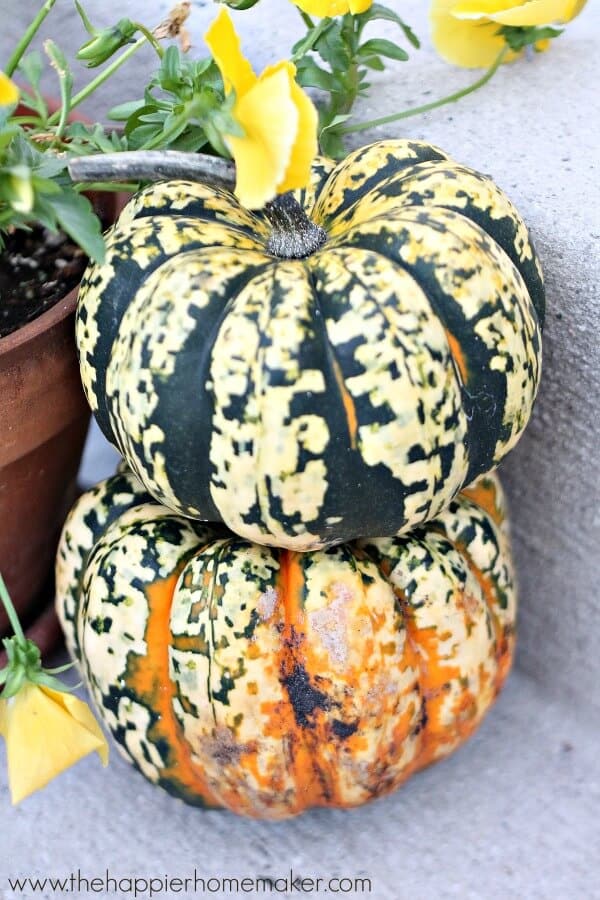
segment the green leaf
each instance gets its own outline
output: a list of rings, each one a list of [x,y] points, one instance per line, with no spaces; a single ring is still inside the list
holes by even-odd
[[[195,126],[190,128],[184,133],[172,144],[172,148],[184,152],[197,152],[207,145],[207,138],[204,130],[200,126]]]
[[[141,100],[129,101],[118,105],[110,109],[107,115],[107,118],[112,121],[125,121],[136,112],[143,107],[145,101]]]
[[[39,87],[43,69],[43,61],[40,51],[33,51],[21,59],[19,66],[19,70],[27,79],[32,87],[36,89]]]
[[[20,99],[20,104],[35,111],[40,119],[40,126],[43,126],[47,119],[49,114],[46,102],[40,91],[39,86],[43,70],[43,60],[39,51],[33,51],[21,60],[19,67],[19,71],[23,74],[30,84],[32,90],[32,94],[23,92]]]
[[[351,118],[351,114],[338,114],[326,125],[321,129],[321,134],[326,131],[333,129],[342,124]]]
[[[155,127],[151,125],[141,125],[132,129],[129,134],[129,138],[131,149],[139,149],[147,143],[151,143],[158,133]]]
[[[90,258],[97,262],[103,262],[105,254],[105,246],[101,231],[101,224],[93,209],[89,200],[71,189],[67,189],[52,199],[52,206],[55,212],[57,221],[65,232],[79,245]]]
[[[384,71],[385,65],[379,56],[374,55],[363,59],[361,59],[361,64],[373,70],[378,71]],[[362,79],[361,82],[362,85]]]
[[[60,194],[62,190],[61,186],[57,182],[50,179],[42,178],[34,175],[31,180],[33,186],[36,194],[53,195]]]
[[[322,152],[333,158],[339,159],[345,155],[345,149],[342,136],[337,129],[351,117],[351,114],[336,114],[330,121],[323,124],[319,136],[319,142]]]
[[[333,22],[332,18],[325,18],[314,28],[309,30],[305,36],[293,45],[292,50],[292,60],[294,61],[300,58],[313,49],[315,45],[323,33],[332,26]]]
[[[419,39],[410,26],[404,22],[396,12],[381,4],[374,3],[365,13],[360,14],[359,18],[363,28],[369,21],[382,20],[393,22],[399,26],[413,47],[419,50],[420,46]]]
[[[181,61],[179,48],[171,44],[165,51],[158,74],[158,80],[160,85],[163,90],[171,92],[176,92],[181,83]]]
[[[383,39],[375,38],[367,41],[359,48],[358,52],[361,57],[369,57],[376,54],[382,56],[392,59],[401,61],[405,61],[409,58],[407,52],[389,40]]]
[[[321,150],[323,154],[334,159],[340,159],[344,157],[346,152],[342,135],[333,130],[332,131],[324,130],[321,134],[319,141]]]
[[[544,27],[531,26],[526,27],[514,26],[502,26],[496,33],[503,38],[511,49],[516,52],[522,51],[525,47],[536,44],[537,42],[558,37],[563,33],[563,29],[559,29],[548,26]]]
[[[300,85],[304,87],[316,87],[328,92],[339,92],[343,89],[336,79],[335,75],[318,66],[310,57],[305,57],[297,62],[297,80]]]
[[[342,37],[342,24],[334,20],[330,27],[324,31],[315,44],[314,49],[321,57],[324,61],[328,63],[333,71],[337,71],[341,73],[346,72],[350,65],[352,60],[352,55],[348,46]]]

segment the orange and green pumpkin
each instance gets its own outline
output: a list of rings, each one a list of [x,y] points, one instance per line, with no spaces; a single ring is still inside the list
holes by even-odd
[[[452,752],[476,729],[506,679],[513,652],[516,603],[504,501],[496,476],[484,476],[450,503],[446,511],[408,536],[362,540],[304,554],[253,544],[226,531],[188,520],[150,501],[137,479],[124,471],[81,496],[64,527],[57,563],[57,604],[69,647],[79,664],[99,712],[125,756],[149,780],[192,805],[226,808],[242,815],[276,819],[293,816],[313,806],[352,807],[392,791],[412,773]]]
[[[290,229],[288,244],[274,241],[271,215],[246,211],[228,191],[182,180],[150,186],[133,198],[109,234],[106,262],[90,267],[80,292],[77,333],[83,384],[99,424],[155,499],[188,517],[221,522],[248,540],[299,550],[316,549],[367,534],[400,534],[434,517],[475,477],[494,468],[518,439],[529,418],[540,375],[544,291],[539,264],[526,227],[512,204],[488,177],[461,166],[429,144],[401,140],[380,142],[356,151],[340,164],[317,159],[310,188],[296,197],[312,221],[322,229],[325,242],[304,257],[301,236]]]

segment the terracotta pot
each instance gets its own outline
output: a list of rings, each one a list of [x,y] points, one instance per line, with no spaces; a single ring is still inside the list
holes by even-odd
[[[56,646],[61,633],[53,608],[53,563],[62,524],[77,494],[76,480],[90,416],[89,409],[81,385],[74,339],[74,316],[78,288],[37,318],[0,340],[0,569],[23,625],[44,653]],[[110,194],[91,194],[91,199],[104,222],[113,222],[120,199]],[[9,629],[5,611],[0,608],[0,636],[5,636]],[[0,655],[0,666],[4,664],[2,651]]]
[[[2,427],[0,446],[0,568],[13,601],[24,624],[29,624],[46,602],[52,601],[48,590],[59,533],[67,512],[76,495],[76,479],[89,419],[89,410],[81,386],[74,341],[74,314],[77,290],[73,290],[66,298],[25,326],[0,340],[0,420]],[[46,650],[58,635],[56,625],[51,622],[48,635],[41,635]],[[8,631],[8,623],[3,608],[0,612],[0,635]]]
[[[77,494],[77,476],[90,417],[89,409],[81,386],[74,340],[74,317],[77,293],[75,288],[61,301],[31,322],[0,340],[0,569],[26,632],[39,646],[43,654],[54,648],[62,635],[54,610],[53,563],[62,524]],[[124,201],[116,195],[90,192],[89,196],[103,222],[111,225]],[[0,638],[10,631],[4,610],[0,607]],[[46,97],[50,111],[57,109],[57,101]],[[70,115],[71,120],[89,121],[76,112]],[[0,649],[0,668],[5,662],[5,653]],[[27,108],[19,105],[17,114],[26,114]]]

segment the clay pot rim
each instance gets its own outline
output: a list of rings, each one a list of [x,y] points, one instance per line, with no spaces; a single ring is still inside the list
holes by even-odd
[[[0,339],[0,359],[28,342],[33,340],[46,331],[52,328],[74,313],[77,303],[78,285],[54,304],[50,308],[16,330]]]

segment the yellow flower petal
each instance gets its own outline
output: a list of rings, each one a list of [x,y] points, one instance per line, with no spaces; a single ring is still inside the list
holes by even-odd
[[[237,100],[233,112],[234,117],[241,125],[245,133],[243,137],[231,136],[227,140],[236,162],[236,195],[242,204],[250,209],[260,208],[275,196],[278,186],[283,182],[292,159],[292,152],[298,131],[299,113],[292,99],[289,76],[286,69],[282,68],[262,77],[253,88]]]
[[[512,4],[512,8],[492,14],[490,18],[499,23],[512,26],[537,26],[550,25],[554,23],[564,23],[569,21],[574,17],[577,4],[572,0],[531,0],[519,5]]]
[[[280,193],[305,187],[310,179],[312,163],[318,149],[317,131],[318,123],[318,114],[314,105],[310,99],[295,81],[296,67],[290,62],[285,61],[267,68],[261,76],[261,80],[278,71],[284,71],[287,75],[291,99],[296,109],[298,116],[295,141],[292,147],[289,163],[283,178],[277,185],[277,192]]]
[[[8,700],[0,701],[0,731],[6,740],[9,780],[12,802],[16,804],[35,791],[43,787],[53,778],[91,752],[98,752],[104,765],[108,762],[108,746],[102,731],[85,703],[74,696],[48,688],[32,684],[26,684],[17,694]]]
[[[0,71],[0,106],[10,106],[16,104],[19,98],[19,90],[12,80],[4,73]]]
[[[334,17],[343,15],[350,10],[349,0],[294,0],[294,4],[303,11],[309,15],[323,18],[326,17]]]
[[[456,0],[433,0],[430,10],[430,15],[432,40],[436,50],[441,57],[449,62],[468,68],[489,67],[494,61],[505,45],[503,38],[497,35],[498,24],[487,21],[458,20],[452,13],[457,4]],[[507,60],[515,57],[508,54]]]
[[[491,18],[492,15],[503,10],[508,10],[515,7],[515,0],[462,0],[462,2],[455,0],[450,6],[451,15],[456,18],[465,19],[474,19]]]
[[[223,6],[218,15],[205,34],[205,40],[222,75],[227,93],[233,89],[238,97],[250,90],[257,80],[256,76],[249,61],[243,56],[239,37],[235,31],[231,17],[227,9]]]
[[[462,0],[462,2],[455,2],[451,11],[453,17],[461,19],[487,19],[504,25],[519,26],[532,26],[549,25],[553,23],[567,22],[575,16],[585,4],[585,0],[526,0],[520,3],[513,0]]]
[[[349,0],[349,11],[354,15],[362,13],[366,11],[370,8],[372,4],[372,0]]]

